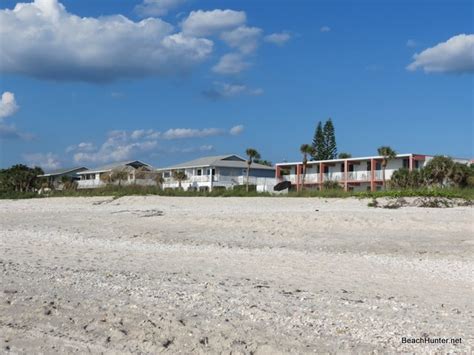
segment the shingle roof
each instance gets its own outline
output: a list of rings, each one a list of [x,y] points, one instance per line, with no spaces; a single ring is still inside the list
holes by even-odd
[[[38,177],[45,177],[49,176],[62,175],[68,173],[75,172],[75,171],[79,172],[80,171],[87,170],[87,168],[85,167],[74,167],[70,168],[66,168],[58,169],[46,172]]]
[[[230,154],[228,155],[211,156],[203,157],[189,161],[178,164],[164,168],[160,168],[157,170],[171,170],[188,168],[199,167],[207,167],[211,166],[216,167],[247,168],[247,163],[246,159],[234,154]],[[250,166],[254,169],[260,169],[273,170],[276,168],[265,165],[254,163]]]
[[[134,165],[145,166],[147,166],[151,168],[152,168],[151,165],[145,163],[138,160],[133,160],[129,161],[117,162],[108,164],[88,170],[82,172],[79,174],[85,174],[97,172],[101,172],[113,170],[113,169],[125,166],[131,166],[135,163],[138,163]]]

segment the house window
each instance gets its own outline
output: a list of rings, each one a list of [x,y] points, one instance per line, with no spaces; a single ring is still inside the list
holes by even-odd
[[[377,161],[375,170],[381,170],[381,164],[382,163],[378,162]]]
[[[201,176],[202,174],[202,169],[198,169],[197,172],[197,176]]]
[[[371,161],[367,161],[367,171],[371,171],[372,170],[371,165]]]
[[[316,167],[316,171],[319,175],[320,171],[320,167],[319,163]]]
[[[329,167],[328,166],[324,166],[324,172],[325,174],[329,173]]]
[[[354,165],[353,164],[349,164],[348,169],[349,167],[348,171],[349,169],[349,172],[353,172],[354,170]]]
[[[418,160],[416,160],[414,161],[415,165],[415,169],[419,169],[419,165],[420,165]]]
[[[404,158],[403,161],[403,168],[404,168],[408,169],[409,167],[409,158]]]
[[[345,171],[344,167],[344,163],[341,163],[340,166],[340,172],[344,173],[343,172]]]
[[[169,178],[170,176],[170,172],[169,171],[165,171],[163,174],[164,179],[165,178]]]

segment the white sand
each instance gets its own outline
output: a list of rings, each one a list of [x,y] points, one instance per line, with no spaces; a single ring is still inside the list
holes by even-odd
[[[9,350],[16,353],[125,352],[150,353],[234,353],[379,352],[472,351],[474,328],[473,290],[474,280],[473,209],[468,207],[441,209],[406,208],[391,210],[369,208],[366,201],[346,199],[126,197],[115,200],[105,198],[58,198],[12,201],[0,201],[0,352]],[[462,338],[462,344],[402,344],[401,337]]]

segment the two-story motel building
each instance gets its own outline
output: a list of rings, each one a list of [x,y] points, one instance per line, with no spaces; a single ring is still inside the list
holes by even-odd
[[[364,157],[315,161],[308,161],[304,181],[304,188],[322,188],[325,181],[335,181],[341,185],[346,191],[375,191],[381,188],[383,181],[382,162],[384,157],[380,156]],[[385,173],[386,180],[390,180],[391,176],[393,172],[403,167],[410,170],[422,168],[433,156],[409,153],[411,154],[398,154],[395,158],[388,161]],[[296,162],[286,163],[276,164],[276,182],[289,181],[299,190],[302,188],[303,180],[303,162]],[[453,159],[462,163],[468,163],[470,160],[462,159]]]

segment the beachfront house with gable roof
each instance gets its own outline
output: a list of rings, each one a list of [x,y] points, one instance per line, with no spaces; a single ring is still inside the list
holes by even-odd
[[[157,184],[156,177],[156,171],[152,166],[138,160],[131,161],[118,162],[79,172],[80,180],[77,181],[78,185],[78,189],[82,189],[103,187],[109,184],[113,184],[130,185],[135,184],[145,186],[152,186]],[[113,172],[121,172],[121,178],[117,180],[113,179]]]
[[[196,159],[164,168],[157,169],[162,175],[164,181],[162,187],[174,189],[180,187],[184,190],[211,191],[216,188],[221,188],[230,189],[236,186],[246,184],[247,167],[247,160],[235,154],[227,155],[209,156]],[[271,191],[275,183],[275,169],[274,167],[252,162],[249,172],[249,185],[255,185],[258,191]],[[181,172],[181,179],[177,179],[177,172]]]

